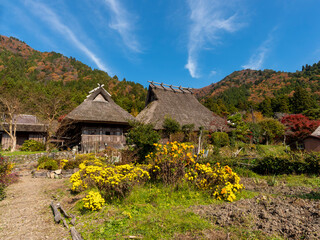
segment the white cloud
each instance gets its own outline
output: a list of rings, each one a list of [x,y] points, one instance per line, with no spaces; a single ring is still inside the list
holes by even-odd
[[[111,73],[110,71],[100,59],[83,43],[79,40],[75,33],[66,25],[62,23],[58,16],[50,8],[43,4],[39,2],[31,1],[33,0],[30,0],[26,1],[27,6],[32,8],[31,10],[43,20],[47,22],[50,27],[58,32],[79,49],[96,64],[98,68],[109,73]]]
[[[241,28],[244,25],[238,22],[238,17],[237,13],[229,14],[227,12],[236,6],[232,4],[231,5],[230,1],[211,0],[189,0],[188,2],[191,12],[190,19],[192,23],[190,27],[189,33],[188,48],[188,61],[184,68],[189,70],[191,77],[195,78],[199,78],[200,76],[198,69],[198,59],[199,51],[206,49],[206,44],[210,44],[212,45],[217,44],[220,34],[224,32],[234,32]]]
[[[248,63],[242,66],[242,68],[247,69],[257,70],[262,68],[264,62],[267,55],[270,51],[271,50],[274,39],[274,32],[276,31],[277,27],[276,27],[272,29],[272,30],[269,34],[266,40],[262,42],[262,43],[253,54],[250,58]]]
[[[125,45],[130,49],[135,52],[141,52],[141,47],[139,43],[136,38],[135,34],[133,32],[134,27],[133,24],[135,22],[134,18],[121,4],[119,0],[104,0],[104,1],[112,13],[112,21],[109,25],[109,27],[117,31],[121,37]]]
[[[217,71],[213,70],[210,72],[210,76],[209,74],[210,77],[216,75],[217,73]]]

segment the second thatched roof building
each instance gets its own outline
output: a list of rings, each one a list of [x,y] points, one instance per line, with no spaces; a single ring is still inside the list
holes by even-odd
[[[164,118],[169,117],[176,120],[182,126],[188,124],[194,124],[196,132],[201,126],[208,130],[217,131],[226,131],[228,127],[226,120],[215,114],[200,103],[195,97],[192,91],[188,88],[176,87],[169,85],[151,82],[150,84],[146,101],[146,107],[136,116],[137,120],[146,123],[150,123],[154,124],[154,127],[157,131],[163,129]]]

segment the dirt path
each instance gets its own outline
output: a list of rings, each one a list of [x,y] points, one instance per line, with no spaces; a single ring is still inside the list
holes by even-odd
[[[9,239],[16,240],[21,239],[25,240],[56,239],[70,239],[70,236],[66,229],[61,225],[55,224],[53,220],[52,212],[49,205],[52,201],[52,197],[50,194],[51,190],[58,185],[63,185],[63,180],[39,178],[32,178],[28,172],[22,172],[19,182],[11,185],[7,189],[7,196],[4,200],[0,202],[0,239],[11,240]]]

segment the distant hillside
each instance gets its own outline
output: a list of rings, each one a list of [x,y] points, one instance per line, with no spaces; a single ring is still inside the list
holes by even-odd
[[[53,52],[40,52],[33,49],[25,43],[15,38],[0,35],[0,87],[15,93],[15,89],[20,91],[23,96],[19,95],[21,99],[28,97],[26,91],[45,91],[45,87],[58,88],[62,91],[66,91],[70,96],[72,103],[66,111],[79,104],[84,100],[90,90],[97,87],[97,83],[105,84],[105,88],[111,93],[113,99],[122,107],[134,115],[143,110],[147,91],[142,85],[125,80],[119,81],[117,76],[111,77],[105,72],[99,70],[93,69],[72,57],[68,58],[59,53]]]
[[[318,98],[320,94],[320,61],[316,64],[303,66],[301,71],[296,71],[295,73],[283,72],[278,72],[271,70],[248,70],[236,71],[226,77],[222,80],[200,89],[194,91],[196,95],[203,103],[209,107],[210,103],[217,102],[225,104],[229,109],[240,110],[245,110],[248,104],[257,108],[258,105],[267,98],[271,99],[275,98],[279,98],[283,96],[292,97],[295,89],[299,86],[305,89],[309,92],[313,94],[314,98]]]

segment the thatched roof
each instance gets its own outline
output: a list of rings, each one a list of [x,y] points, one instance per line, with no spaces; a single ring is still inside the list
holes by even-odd
[[[320,126],[310,135],[313,136],[320,137]]]
[[[195,124],[195,130],[198,130],[202,126],[207,129],[210,129],[216,131],[225,131],[228,127],[226,121],[209,110],[198,101],[190,89],[179,88],[175,89],[171,86],[171,87],[158,86],[152,83],[151,83],[149,87],[146,103],[146,107],[140,112],[136,118],[143,123],[153,123],[156,130],[162,129],[163,122],[166,116],[174,119],[179,122],[181,126],[187,124]]]
[[[85,122],[104,123],[123,124],[127,125],[129,120],[134,120],[134,117],[115,103],[112,99],[110,94],[102,87],[104,86],[100,86],[95,89],[91,91],[89,96],[77,107],[68,114],[65,118],[65,120],[69,120],[77,122]]]
[[[40,123],[36,116],[32,115],[22,114],[18,114],[20,115],[15,116],[16,128],[17,126],[16,131],[19,132],[40,132],[45,133],[47,130],[47,125],[45,124]],[[0,131],[4,131],[3,127],[4,128],[8,129],[9,127],[10,126],[6,123],[2,123],[1,125],[0,123]]]

